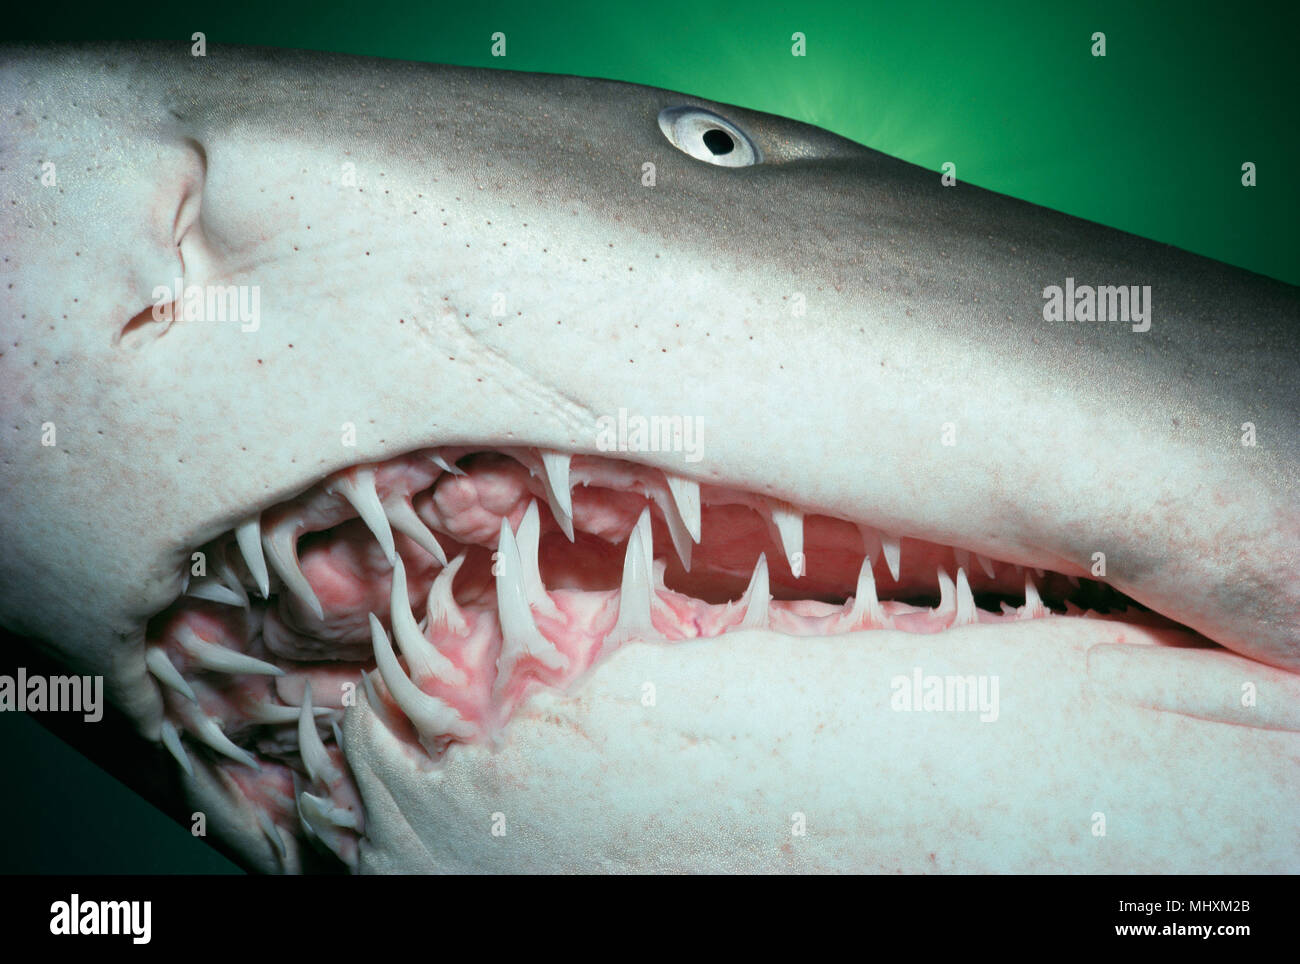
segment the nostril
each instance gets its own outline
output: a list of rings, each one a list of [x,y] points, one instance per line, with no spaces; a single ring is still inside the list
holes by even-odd
[[[164,334],[172,324],[177,307],[177,303],[163,303],[155,302],[132,317],[122,328],[115,340],[116,344],[121,347],[136,350]]]
[[[705,132],[702,137],[704,144],[714,156],[729,154],[734,148],[734,141],[728,133],[720,129],[714,128]]]

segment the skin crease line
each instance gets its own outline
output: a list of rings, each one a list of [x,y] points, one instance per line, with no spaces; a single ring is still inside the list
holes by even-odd
[[[928,172],[808,124],[671,91],[611,81],[241,47],[200,58],[171,43],[0,48],[2,311],[0,624],[39,646],[61,673],[89,678],[178,774],[190,809],[245,867],[266,872],[927,872],[1184,873],[1300,871],[1300,507],[1295,500],[1299,292],[1294,286]],[[0,679],[0,703],[34,700],[28,681]]]

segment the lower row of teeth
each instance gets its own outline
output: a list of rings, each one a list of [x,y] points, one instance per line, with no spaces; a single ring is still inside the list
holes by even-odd
[[[298,525],[265,525],[264,517],[248,521],[210,551],[215,573],[188,581],[181,606],[149,642],[146,664],[163,689],[166,711],[160,740],[189,774],[194,770],[187,743],[228,762],[217,769],[230,788],[251,799],[268,840],[283,858],[285,832],[304,835],[354,867],[365,813],[342,752],[341,715],[356,702],[356,689],[406,743],[438,761],[452,744],[494,739],[535,686],[567,687],[600,657],[635,639],[664,642],[748,630],[824,635],[888,628],[929,632],[981,622],[1048,617],[1032,571],[1025,569],[1025,604],[993,613],[978,609],[966,572],[971,558],[992,579],[993,562],[955,549],[956,577],[938,568],[939,605],[927,608],[878,598],[872,563],[881,557],[897,581],[901,541],[862,526],[864,553],[854,594],[842,604],[772,599],[766,553],[761,553],[741,598],[715,606],[665,587],[665,560],[655,558],[650,505],[656,503],[679,557],[688,569],[690,544],[700,542],[700,488],[690,481],[666,475],[657,490],[646,487],[647,503],[626,537],[620,588],[614,590],[545,589],[539,565],[542,511],[534,498],[515,527],[502,517],[494,556],[495,606],[458,603],[451,589],[467,553],[448,559],[437,537],[411,507],[410,493],[380,499],[373,468],[348,469],[322,484],[322,491],[342,497],[370,530],[392,573],[386,612],[367,612],[372,663],[327,663],[277,665],[262,639],[269,603],[250,600],[246,580],[268,601],[278,592],[297,610],[323,620],[322,605],[297,562]],[[527,450],[555,524],[573,540],[568,455]],[[803,517],[783,503],[764,500],[772,530],[796,575],[795,560],[802,558]],[[423,621],[412,610],[409,589],[436,568],[424,597]],[[212,632],[224,609],[246,620],[245,633]],[[461,474],[440,453],[423,453],[442,473]],[[234,560],[225,554],[231,543],[239,550]]]

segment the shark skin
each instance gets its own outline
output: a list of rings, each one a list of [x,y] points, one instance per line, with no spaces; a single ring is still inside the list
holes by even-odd
[[[597,420],[621,411],[698,417],[705,431],[698,462],[671,450],[628,455],[637,464],[1020,566],[1088,578],[1104,553],[1104,582],[1182,627],[1065,617],[920,635],[889,629],[805,638],[762,627],[673,645],[634,640],[611,653],[569,689],[534,693],[494,741],[457,743],[436,763],[372,688],[342,715],[342,745],[366,813],[354,867],[363,871],[904,871],[1239,872],[1300,870],[1300,538],[1298,401],[1300,290],[1280,282],[968,185],[944,187],[937,175],[799,122],[629,83],[246,48],[189,49],[146,44],[0,51],[0,319],[0,488],[0,619],[79,673],[103,674],[106,692],[150,741],[163,739],[168,702],[146,663],[146,624],[182,594],[191,551],[342,470],[432,446],[535,449],[598,455]],[[186,786],[215,831],[259,870],[300,870],[302,841],[272,834],[200,750]],[[923,672],[1000,679],[998,719],[891,707],[891,680]],[[1151,325],[1044,320],[1044,288],[1065,283],[1150,286]],[[155,290],[175,283],[257,288],[257,323],[152,319]],[[755,164],[711,163],[671,143],[672,107],[726,130]]]

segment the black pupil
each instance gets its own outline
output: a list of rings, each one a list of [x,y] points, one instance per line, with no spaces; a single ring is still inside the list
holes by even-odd
[[[703,135],[703,142],[713,155],[723,155],[731,152],[734,147],[733,139],[727,132],[714,128],[706,131]]]

